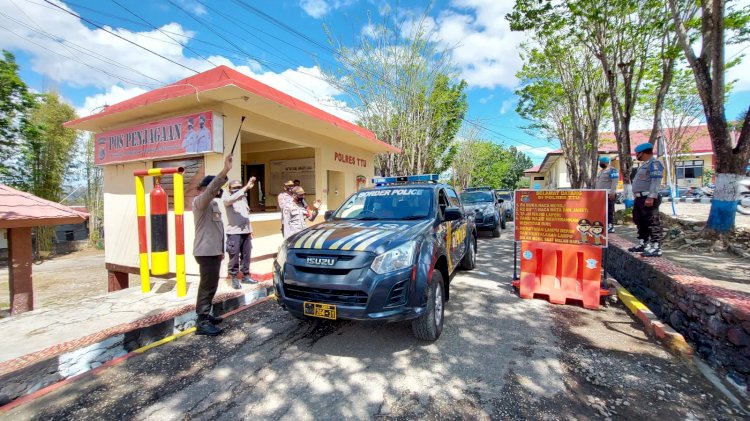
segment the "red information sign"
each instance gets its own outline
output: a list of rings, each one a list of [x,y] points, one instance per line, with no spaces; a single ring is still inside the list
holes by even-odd
[[[515,241],[529,241],[562,244],[579,244],[600,247],[607,247],[607,190],[518,190],[515,197]]]
[[[209,152],[222,152],[223,145],[222,138],[223,130],[221,117],[208,111],[190,115],[172,118],[107,132],[97,135],[95,163],[101,165],[159,158],[199,154]]]

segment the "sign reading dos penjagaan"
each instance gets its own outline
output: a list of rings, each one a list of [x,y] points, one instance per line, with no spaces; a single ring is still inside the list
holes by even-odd
[[[517,190],[515,198],[515,241],[531,241],[564,244],[581,244],[607,248],[607,190]]]
[[[176,157],[201,154],[209,152],[223,153],[223,121],[220,115],[207,111],[189,115],[171,118],[101,133],[96,136],[96,149],[95,164],[99,165],[148,160],[156,158]]]

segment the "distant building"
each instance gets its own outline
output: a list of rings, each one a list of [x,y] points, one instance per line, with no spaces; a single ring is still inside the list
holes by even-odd
[[[712,146],[706,125],[698,125],[687,129],[685,136],[691,139],[688,151],[668,157],[673,164],[678,186],[682,187],[697,186],[703,186],[703,176],[706,170],[714,168],[714,162]],[[530,180],[532,189],[558,189],[571,187],[570,179],[562,150],[558,149],[547,154],[540,165],[528,169],[524,173]],[[614,167],[619,169],[620,165],[613,132],[600,133],[599,156],[609,156]],[[634,167],[638,167],[639,163],[635,159],[635,154],[634,150],[637,145],[648,141],[651,129],[631,131],[631,155],[634,159]],[[663,154],[659,145],[654,149],[660,160],[664,161]],[[668,137],[671,129],[664,129]]]

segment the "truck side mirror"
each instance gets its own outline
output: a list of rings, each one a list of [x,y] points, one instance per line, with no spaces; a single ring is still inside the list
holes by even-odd
[[[334,212],[333,210],[327,210],[324,214],[324,218],[327,222],[328,221],[331,219]]]
[[[456,207],[447,207],[444,214],[445,216],[445,221],[453,221],[463,219],[464,215],[460,208]]]

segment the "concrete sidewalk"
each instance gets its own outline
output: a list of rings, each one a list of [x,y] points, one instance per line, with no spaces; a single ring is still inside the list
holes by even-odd
[[[121,355],[192,326],[195,321],[195,302],[199,279],[189,275],[187,296],[180,298],[176,296],[174,280],[155,280],[150,293],[142,293],[139,285],[123,290],[48,308],[42,308],[16,316],[0,319],[0,335],[2,342],[0,349],[0,404],[6,402],[63,379],[83,373]],[[259,285],[244,285],[242,290],[235,290],[222,278],[214,302],[215,308],[219,313],[265,298],[271,286],[269,272]]]

